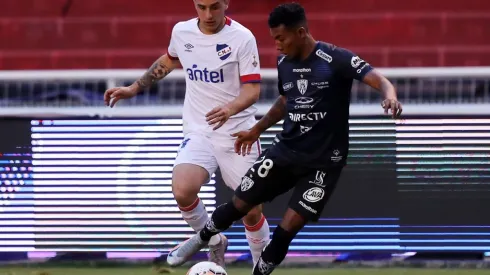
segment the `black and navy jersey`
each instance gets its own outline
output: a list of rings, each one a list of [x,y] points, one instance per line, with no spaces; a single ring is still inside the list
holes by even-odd
[[[279,56],[278,63],[279,93],[287,98],[287,114],[284,119],[283,130],[275,139],[273,149],[278,151],[286,158],[299,164],[311,167],[345,166],[349,145],[349,110],[351,89],[354,78],[361,81],[365,75],[373,69],[371,65],[349,50],[330,44],[322,42],[318,42],[314,50],[309,57],[304,60],[292,60],[285,56]]]

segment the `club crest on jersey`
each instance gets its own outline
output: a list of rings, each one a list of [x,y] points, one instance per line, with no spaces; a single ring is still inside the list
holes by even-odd
[[[225,60],[231,55],[232,51],[231,47],[226,44],[217,44],[216,49],[218,56],[221,60]]]
[[[299,91],[303,96],[306,92],[308,87],[308,80],[306,79],[300,79],[298,80],[297,81],[297,86]]]

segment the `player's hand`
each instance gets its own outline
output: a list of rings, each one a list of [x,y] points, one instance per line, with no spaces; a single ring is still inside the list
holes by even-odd
[[[384,99],[386,100],[382,101],[381,105],[384,110],[384,114],[388,114],[389,110],[391,110],[392,116],[393,118],[397,118],[401,115],[402,111],[402,106],[400,102],[399,102],[395,99]]]
[[[259,139],[260,135],[261,134],[256,131],[252,130],[248,130],[238,132],[231,135],[232,137],[236,137],[237,138],[235,142],[235,151],[239,156],[240,154],[244,156],[250,154],[252,147],[257,140]]]
[[[226,106],[220,106],[213,109],[209,112],[206,115],[206,120],[210,126],[211,125],[217,124],[213,129],[213,130],[217,130],[219,128],[228,120],[231,115],[231,110]]]
[[[112,107],[121,99],[126,99],[134,97],[137,93],[136,89],[135,91],[131,86],[127,87],[117,87],[106,90],[104,94],[104,101],[107,107],[108,106]]]

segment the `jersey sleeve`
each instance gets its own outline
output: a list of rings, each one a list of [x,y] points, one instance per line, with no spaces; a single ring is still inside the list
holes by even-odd
[[[260,63],[258,51],[255,37],[251,36],[244,45],[238,52],[238,58],[239,66],[240,80],[242,84],[249,83],[261,83],[260,67]]]
[[[340,47],[336,47],[332,53],[333,57],[333,61],[338,72],[347,78],[352,78],[357,80],[362,81],[364,77],[367,73],[373,69],[371,65],[360,57],[351,51]]]
[[[283,88],[283,85],[282,80],[280,76],[278,76],[278,90],[280,95],[285,96],[285,92]]]
[[[177,24],[173,29],[171,35],[170,41],[167,52],[167,56],[172,60],[178,60],[178,55],[176,47],[176,30]]]

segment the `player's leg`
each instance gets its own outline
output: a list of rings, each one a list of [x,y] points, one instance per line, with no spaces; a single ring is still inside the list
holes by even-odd
[[[197,197],[202,185],[209,181],[210,176],[214,173],[217,168],[217,162],[213,154],[210,143],[202,136],[195,134],[190,134],[185,137],[180,147],[174,166],[172,177],[172,191],[175,199],[181,212],[183,218],[197,233],[201,230],[209,219],[204,203]],[[222,242],[220,236],[215,236],[209,243],[210,246],[221,246]]]
[[[227,203],[220,205],[214,212],[204,228],[197,234],[177,247],[168,254],[167,261],[170,266],[178,266],[183,264],[194,254],[206,246],[212,237],[227,229],[236,221],[241,219],[250,211],[255,207],[265,202],[270,201],[279,195],[284,193],[291,189],[296,181],[288,168],[278,164],[274,164],[274,157],[269,155],[266,150],[249,170],[243,178],[241,186],[235,190],[233,198]]]
[[[249,169],[253,166],[260,154],[260,146],[258,141],[253,147],[249,155],[244,156],[236,154],[231,146],[222,151],[217,152],[216,155],[223,179],[226,185],[232,189],[235,190],[240,187],[242,180],[242,176],[246,174]],[[243,221],[245,228],[245,232],[252,256],[254,265],[258,259],[263,249],[269,240],[270,238],[270,232],[269,225],[265,217],[262,213],[262,206],[258,205],[251,210],[243,217]],[[247,179],[245,179],[244,185],[245,189],[247,185]]]
[[[343,168],[333,168],[326,171],[312,171],[301,178],[296,185],[285,214],[279,226],[274,230],[272,238],[270,242],[263,251],[257,264],[254,268],[253,275],[268,275],[283,261],[286,256],[292,241],[299,231],[310,221],[317,222],[324,207],[335,188]]]

